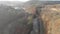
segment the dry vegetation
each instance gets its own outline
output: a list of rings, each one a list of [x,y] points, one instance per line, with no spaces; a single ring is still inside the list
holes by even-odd
[[[46,34],[60,34],[60,4],[57,4],[53,5],[47,5],[43,8],[42,9],[41,16],[45,25],[46,30]]]

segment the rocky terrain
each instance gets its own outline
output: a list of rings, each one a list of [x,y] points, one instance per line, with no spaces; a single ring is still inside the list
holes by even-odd
[[[60,32],[60,4],[56,4],[54,5],[47,5],[43,8],[42,9],[41,16],[44,23],[45,24],[46,34],[59,34]]]

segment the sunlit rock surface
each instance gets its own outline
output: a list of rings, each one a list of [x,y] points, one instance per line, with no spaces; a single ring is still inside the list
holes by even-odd
[[[57,4],[53,5],[47,5],[43,8],[42,9],[41,16],[43,21],[45,25],[46,26],[44,26],[46,30],[45,33],[48,34],[60,34],[60,4]]]

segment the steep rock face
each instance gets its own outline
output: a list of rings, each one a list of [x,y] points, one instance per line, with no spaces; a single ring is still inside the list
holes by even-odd
[[[25,29],[22,27],[26,24],[27,16],[25,19],[25,14],[26,14],[24,10],[22,9],[14,9],[14,8],[10,6],[6,6],[2,5],[0,7],[0,34],[14,34],[15,30],[16,32],[16,27]],[[28,26],[27,25],[27,27],[28,27]],[[21,31],[21,30],[20,29],[20,31]]]
[[[47,5],[43,8],[42,9],[41,13],[41,17],[43,21],[45,26],[44,26],[46,30],[45,31],[46,34],[60,34],[60,4],[57,4],[53,5]]]

